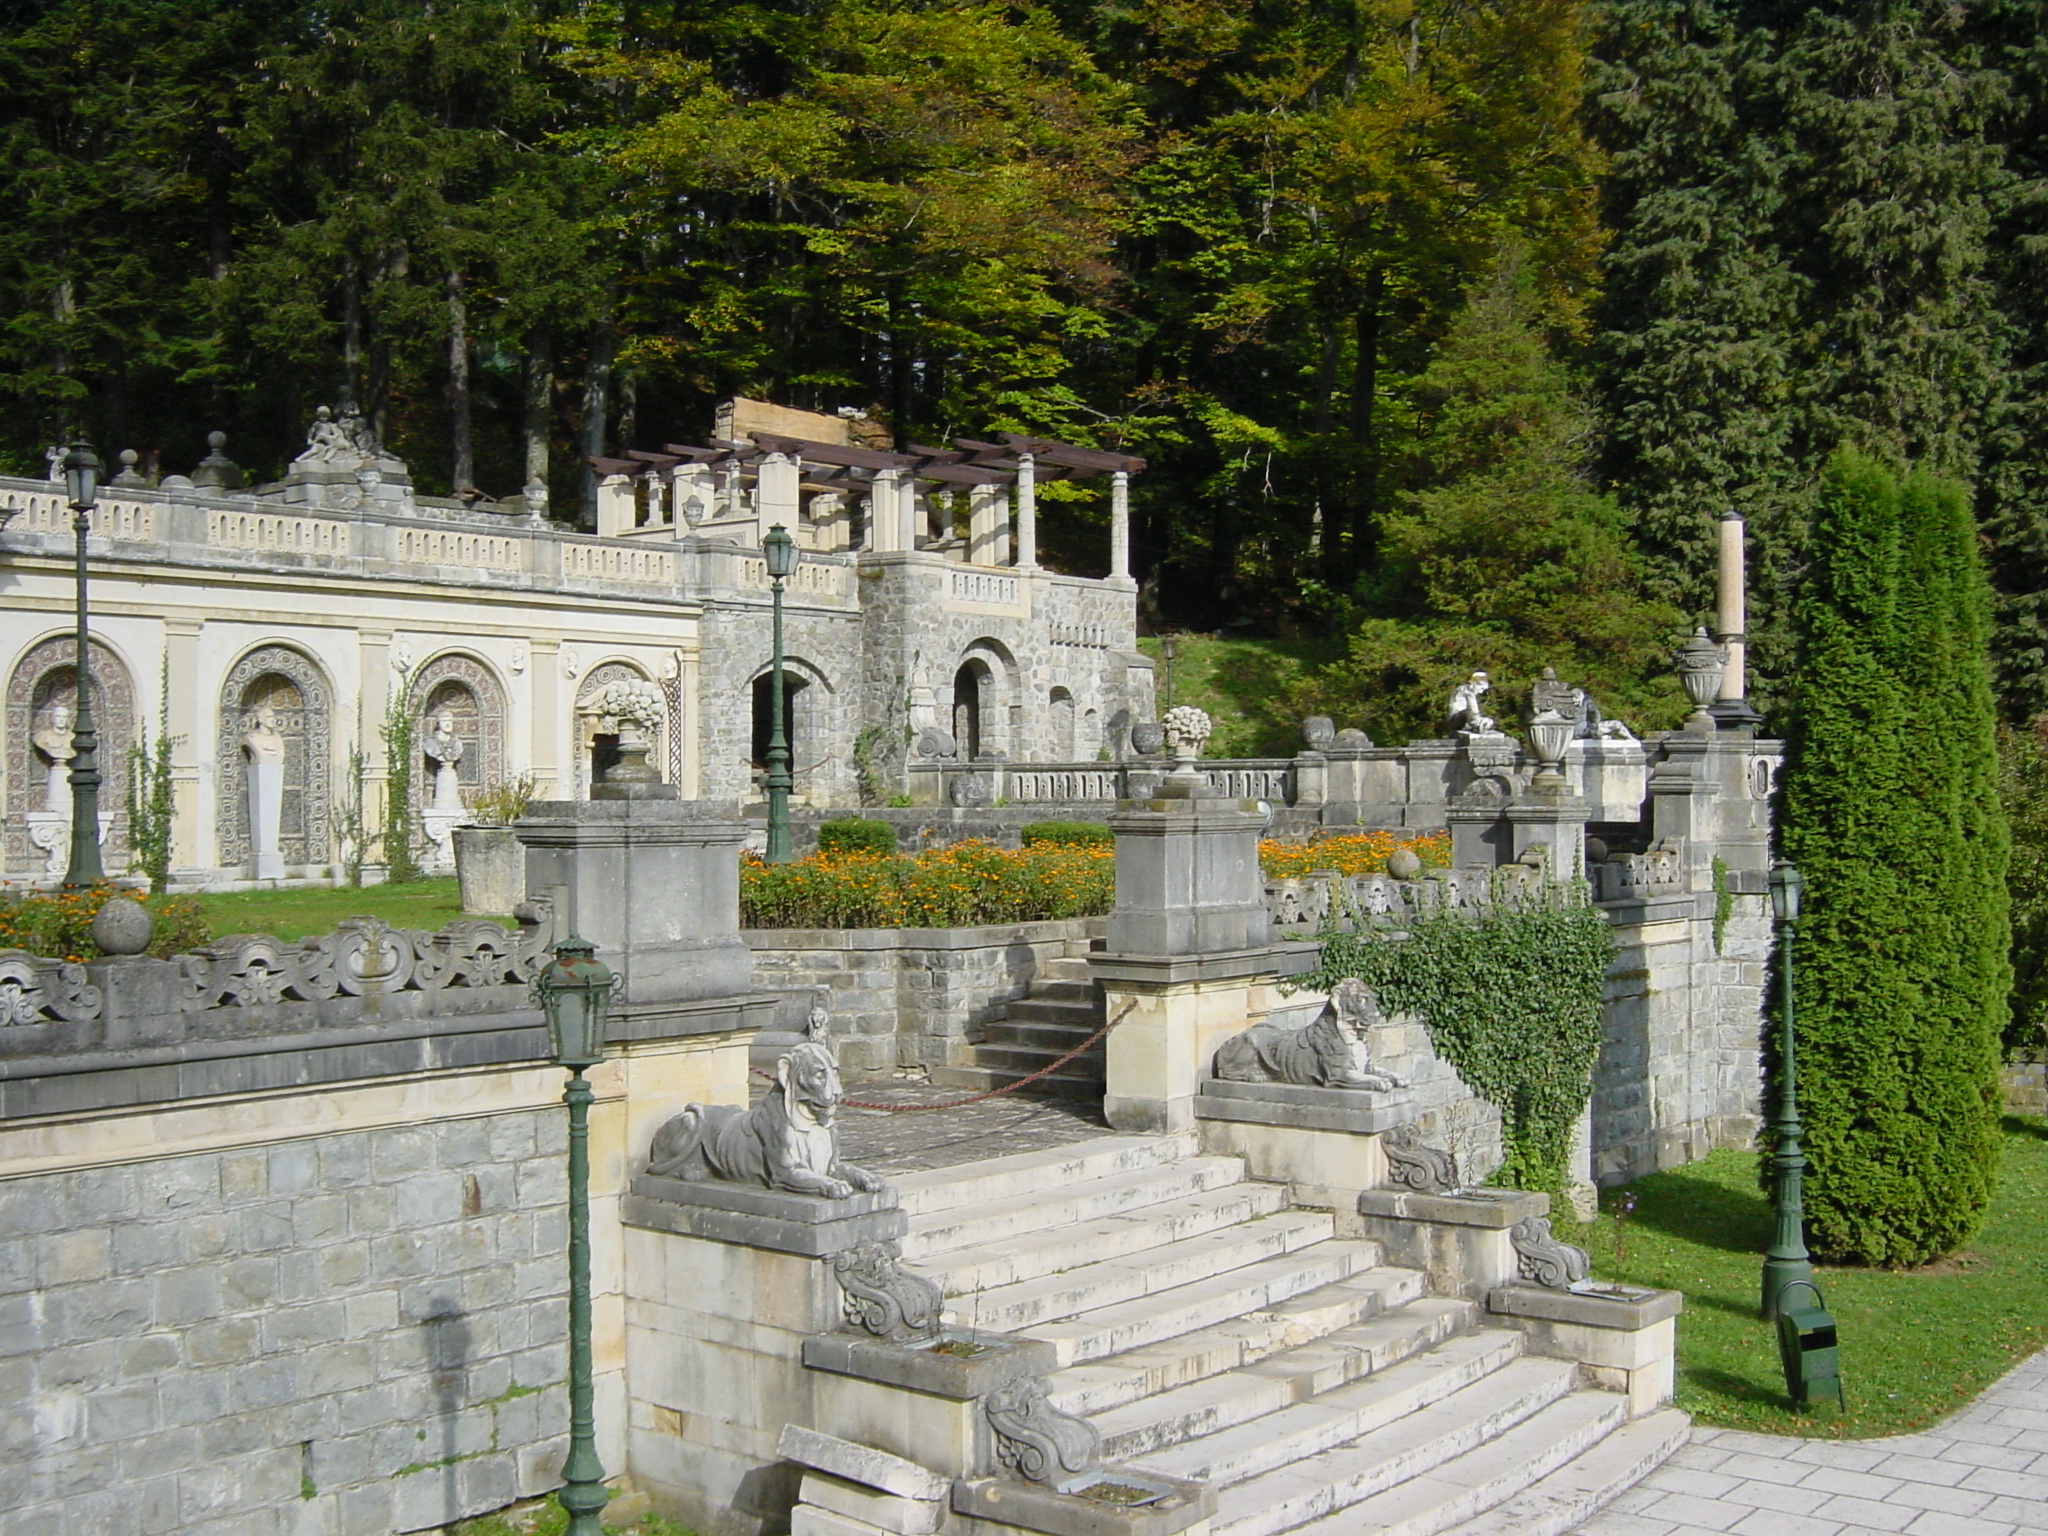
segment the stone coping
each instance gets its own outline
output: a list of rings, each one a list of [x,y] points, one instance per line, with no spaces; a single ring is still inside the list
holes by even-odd
[[[1107,982],[1163,987],[1197,982],[1239,980],[1274,974],[1280,955],[1280,946],[1270,945],[1198,955],[1164,956],[1094,952],[1087,957],[1093,978]]]
[[[622,1206],[622,1218],[628,1225],[804,1256],[820,1257],[846,1251],[862,1243],[900,1238],[908,1230],[908,1216],[900,1209],[893,1189],[834,1200],[719,1181],[678,1180],[643,1173],[633,1178]]]
[[[1528,1217],[1546,1214],[1550,1208],[1548,1194],[1501,1189],[1479,1189],[1456,1195],[1425,1194],[1404,1190],[1378,1189],[1359,1192],[1356,1208],[1361,1216],[1397,1219],[1446,1225],[1503,1230]]]
[[[968,1341],[985,1347],[982,1353],[969,1356],[942,1354],[929,1346],[901,1345],[863,1334],[839,1333],[812,1335],[804,1340],[802,1360],[808,1368],[869,1380],[956,1401],[976,1400],[1022,1377],[1048,1375],[1059,1367],[1054,1344],[1017,1335],[946,1329],[935,1342]]]
[[[1260,1083],[1205,1079],[1194,1101],[1195,1118],[1368,1135],[1378,1134],[1414,1120],[1418,1114],[1412,1094],[1402,1090],[1384,1092],[1280,1083]]]
[[[1061,1493],[1036,1484],[999,1478],[954,1481],[951,1507],[957,1514],[1018,1527],[1048,1536],[1170,1536],[1213,1517],[1216,1506],[1216,1491],[1210,1484],[1111,1466],[1104,1467],[1100,1482],[1131,1484],[1160,1491],[1156,1501],[1130,1507],[1088,1497],[1086,1493]]]
[[[741,936],[751,949],[961,949],[997,947],[1017,942],[1044,943],[1080,940],[1087,936],[1086,924],[1101,919],[1073,918],[1040,920],[953,928],[741,929]]]
[[[608,1041],[635,1042],[730,1033],[753,1033],[773,1026],[779,1005],[779,994],[764,993],[725,997],[671,1001],[626,1002],[616,1005],[606,1024]]]
[[[1612,1287],[1626,1294],[1602,1294],[1600,1282],[1593,1282],[1594,1288],[1555,1289],[1522,1283],[1511,1283],[1493,1288],[1487,1295],[1488,1311],[1500,1315],[1553,1321],[1621,1331],[1636,1331],[1675,1316],[1684,1308],[1682,1292],[1638,1287]]]

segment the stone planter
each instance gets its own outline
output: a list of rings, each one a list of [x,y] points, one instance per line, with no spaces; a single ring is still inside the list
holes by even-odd
[[[508,914],[525,896],[525,852],[511,826],[458,826],[452,832],[456,871],[460,885],[462,909],[465,914]]]

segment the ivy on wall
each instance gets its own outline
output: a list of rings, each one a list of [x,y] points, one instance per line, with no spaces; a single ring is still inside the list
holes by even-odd
[[[1505,1186],[1562,1194],[1574,1126],[1589,1100],[1602,1034],[1601,1004],[1615,943],[1603,914],[1582,902],[1560,905],[1547,901],[1497,905],[1480,918],[1449,911],[1417,919],[1405,937],[1380,933],[1332,934],[1325,939],[1318,969],[1302,978],[1302,985],[1325,989],[1350,976],[1373,987],[1385,1012],[1411,1012],[1423,1020],[1434,1048],[1470,1089],[1500,1110],[1505,1157],[1493,1181]]]

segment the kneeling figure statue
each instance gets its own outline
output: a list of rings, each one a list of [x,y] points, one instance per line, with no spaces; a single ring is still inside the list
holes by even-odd
[[[777,1063],[775,1087],[752,1109],[729,1105],[692,1104],[661,1127],[653,1138],[647,1172],[655,1176],[732,1182],[833,1199],[882,1189],[883,1179],[841,1161],[835,1111],[844,1093],[830,1046],[815,1037],[797,1044]]]
[[[1214,1076],[1225,1081],[1276,1082],[1308,1086],[1387,1091],[1405,1086],[1395,1075],[1371,1067],[1366,1031],[1382,1017],[1373,991],[1361,981],[1348,977],[1333,988],[1329,1006],[1311,1023],[1295,1030],[1261,1023],[1223,1043],[1214,1057]]]

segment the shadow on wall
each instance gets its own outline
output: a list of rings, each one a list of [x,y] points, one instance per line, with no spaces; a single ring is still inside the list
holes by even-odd
[[[460,1489],[459,1464],[477,1448],[463,1446],[461,1416],[467,1395],[469,1366],[473,1345],[471,1327],[456,1298],[444,1295],[432,1298],[428,1315],[422,1320],[432,1391],[435,1401],[435,1426],[430,1438],[435,1455],[422,1457],[441,1481],[445,1524],[452,1524],[464,1517]]]

